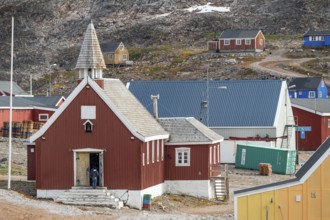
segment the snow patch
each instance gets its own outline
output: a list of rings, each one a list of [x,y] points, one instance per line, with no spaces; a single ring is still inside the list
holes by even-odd
[[[221,7],[211,6],[212,2],[211,4],[210,2],[205,5],[198,5],[190,7],[191,8],[184,9],[185,11],[201,13],[205,13],[218,12],[230,12],[230,7]]]

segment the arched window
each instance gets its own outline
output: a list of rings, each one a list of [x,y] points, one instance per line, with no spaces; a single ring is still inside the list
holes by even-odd
[[[91,133],[93,129],[93,123],[89,120],[88,120],[82,125],[84,125],[84,129],[86,133]]]

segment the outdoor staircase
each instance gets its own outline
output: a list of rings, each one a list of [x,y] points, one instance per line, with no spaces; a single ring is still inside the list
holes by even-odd
[[[225,169],[222,173],[221,171],[221,175],[219,176],[212,177],[214,184],[215,199],[217,200],[224,201],[228,201],[229,197],[229,182],[227,168],[227,164],[225,164]]]
[[[294,117],[288,117],[288,123],[289,124],[285,125],[283,133],[283,138],[281,144],[281,148],[285,148],[288,149],[292,138],[293,138],[295,134],[296,124],[295,126],[296,120]]]
[[[97,187],[96,189],[92,189],[92,187],[74,187],[71,189],[66,191],[58,197],[54,199],[55,202],[72,205],[96,206],[106,206],[115,209],[119,209],[123,207],[123,202],[111,195],[110,191],[105,188],[101,187]]]

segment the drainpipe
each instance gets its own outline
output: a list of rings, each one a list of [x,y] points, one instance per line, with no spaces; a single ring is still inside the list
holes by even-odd
[[[151,95],[151,99],[153,100],[153,114],[155,119],[158,119],[158,104],[159,94],[155,95]]]

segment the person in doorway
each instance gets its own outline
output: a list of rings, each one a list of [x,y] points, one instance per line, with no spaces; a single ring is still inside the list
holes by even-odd
[[[92,179],[92,185],[93,189],[95,189],[97,184],[97,179],[99,175],[98,171],[94,166],[91,170],[90,175]]]

